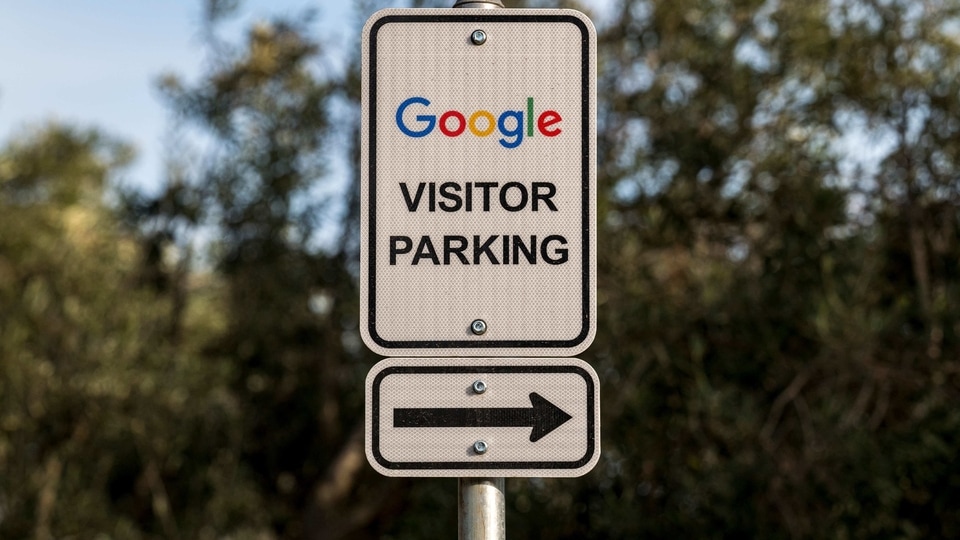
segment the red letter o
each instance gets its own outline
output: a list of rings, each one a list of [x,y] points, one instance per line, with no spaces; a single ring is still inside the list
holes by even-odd
[[[445,135],[449,137],[455,137],[460,135],[466,129],[466,119],[461,113],[452,110],[444,113],[440,116],[439,123],[439,130]],[[452,130],[447,129],[447,120],[450,118],[455,118],[458,122],[458,126]]]

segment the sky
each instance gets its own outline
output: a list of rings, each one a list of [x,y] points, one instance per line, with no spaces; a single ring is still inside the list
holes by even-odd
[[[131,183],[148,190],[158,187],[162,179],[165,134],[170,130],[169,114],[156,89],[156,81],[163,73],[175,73],[192,82],[199,75],[203,60],[203,47],[200,35],[201,0],[0,0],[0,145],[29,128],[52,120],[82,127],[96,127],[135,146],[139,157],[126,175]],[[319,35],[341,46],[356,40],[347,33],[353,14],[350,0],[246,0],[228,28],[240,32],[254,22],[279,13],[300,13],[309,8],[316,10]]]

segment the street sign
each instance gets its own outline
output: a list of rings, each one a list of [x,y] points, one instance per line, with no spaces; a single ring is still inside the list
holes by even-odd
[[[365,25],[362,36],[361,203],[361,332],[367,347],[384,356],[569,356],[584,351],[594,339],[596,319],[596,33],[588,17],[572,10],[391,9],[378,12]]]
[[[366,452],[369,463],[379,472],[388,476],[432,477],[571,477],[586,474],[594,467],[600,455],[599,381],[593,369],[582,360],[571,358],[504,358],[494,359],[446,358],[399,358],[383,360],[371,369],[366,380]]]

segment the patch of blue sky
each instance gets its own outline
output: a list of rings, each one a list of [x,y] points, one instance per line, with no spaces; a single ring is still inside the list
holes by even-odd
[[[164,180],[164,156],[170,115],[156,89],[157,76],[172,72],[192,81],[200,72],[204,58],[201,31],[201,2],[194,0],[165,1],[159,0],[72,2],[33,0],[29,2],[6,2],[0,22],[0,56],[4,61],[0,76],[0,140],[6,141],[30,125],[52,121],[99,128],[134,145],[139,157],[127,173],[127,182],[148,192],[157,188]],[[316,22],[319,35],[328,37],[333,49],[328,59],[333,69],[344,69],[348,55],[335,52],[354,26],[345,23],[351,12],[349,2],[318,2],[283,0],[255,0],[243,3],[239,14],[226,29],[235,38],[254,21],[267,19],[276,13],[296,14],[312,8],[319,13]]]

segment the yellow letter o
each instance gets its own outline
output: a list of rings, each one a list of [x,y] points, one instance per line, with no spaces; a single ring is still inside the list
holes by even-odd
[[[484,110],[480,110],[473,113],[469,118],[468,125],[471,132],[478,137],[484,137],[490,135],[494,130],[496,126],[496,122],[494,116],[488,111]],[[486,119],[488,124],[486,128],[482,131],[477,128],[476,120],[481,117]]]

